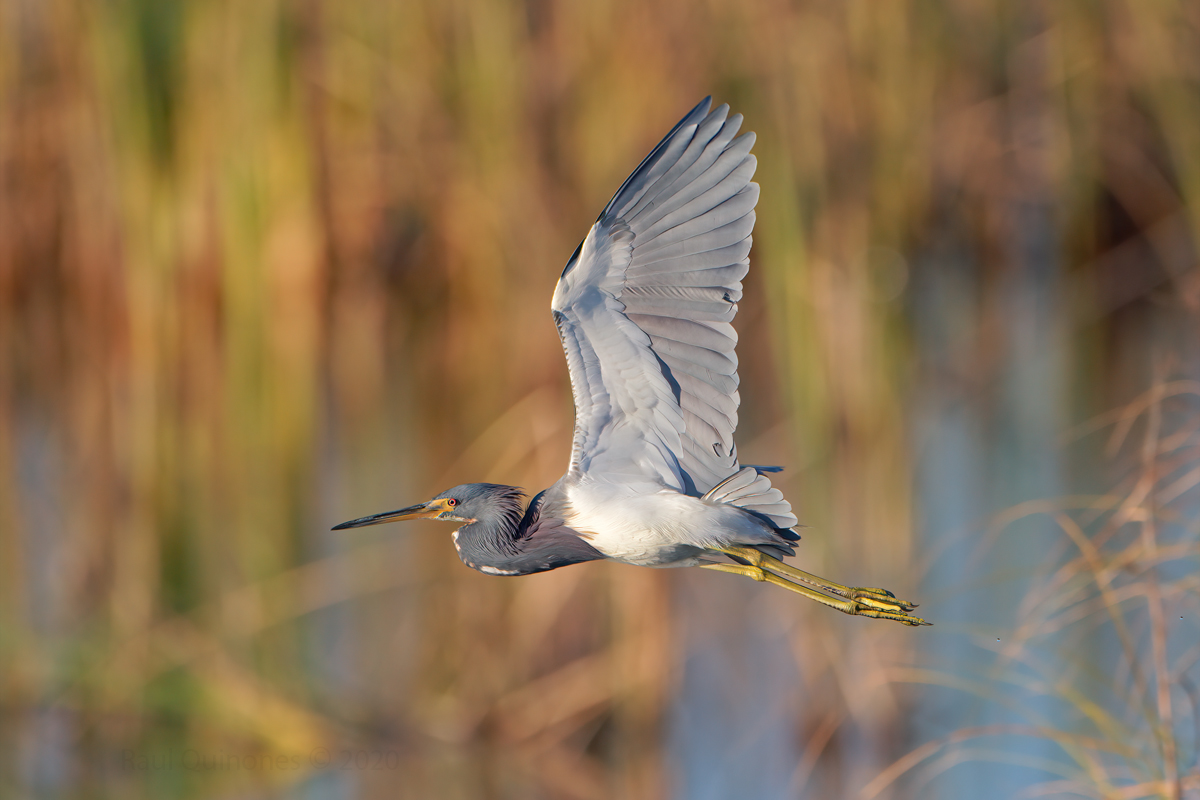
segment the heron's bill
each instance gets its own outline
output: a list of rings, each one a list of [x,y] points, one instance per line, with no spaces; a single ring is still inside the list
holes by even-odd
[[[342,523],[336,526],[331,530],[341,530],[362,527],[403,520],[429,518],[435,518],[440,514],[452,509],[445,498],[434,500],[393,511],[376,514]]]

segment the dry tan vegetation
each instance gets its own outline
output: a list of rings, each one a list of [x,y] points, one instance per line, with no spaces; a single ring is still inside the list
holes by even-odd
[[[786,791],[804,797],[929,797],[948,775],[1035,758],[1026,797],[1181,798],[1199,791],[1196,755],[1197,509],[1197,316],[1200,312],[1200,5],[1179,0],[667,2],[204,2],[0,2],[0,795],[70,797],[266,796],[326,786],[316,769],[131,769],[122,754],[205,753],[274,756],[350,749],[396,753],[396,770],[351,769],[346,793],[385,797],[656,798],[687,783],[674,709],[707,701],[681,690],[696,650],[739,641],[719,704],[754,694],[736,667],[781,640],[783,690],[766,725],[790,751]],[[539,490],[563,470],[572,425],[569,387],[547,305],[557,272],[621,178],[677,118],[708,92],[742,112],[758,139],[760,199],[752,272],[739,319],[744,399],[740,451],[748,462],[788,465],[782,486],[810,527],[801,546],[806,569],[918,599],[933,631],[886,630],[717,577],[590,564],[514,582],[464,570],[435,526],[336,536],[330,523],[419,500],[458,482],[495,479]],[[916,476],[930,454],[928,431],[962,411],[979,436],[970,524],[935,532],[934,510],[963,500]],[[1000,423],[1033,390],[1057,461],[1054,484],[989,495],[1030,463],[1003,459],[1013,428]],[[963,709],[1005,705],[1012,718],[922,717],[934,692],[964,693]],[[1024,561],[1005,555],[1012,529],[1033,518],[1052,531]],[[1031,383],[1012,377],[1051,340],[1063,356]],[[747,723],[729,724],[729,751],[750,762],[761,745]],[[995,651],[982,674],[947,656],[965,647]],[[973,617],[968,593],[996,582],[994,613]],[[1017,737],[1053,743],[1034,757],[1009,745]]]

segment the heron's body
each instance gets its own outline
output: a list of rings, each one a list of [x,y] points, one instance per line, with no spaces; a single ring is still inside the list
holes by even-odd
[[[565,526],[609,559],[638,566],[661,567],[698,566],[707,553],[709,560],[723,559],[715,548],[743,545],[763,545],[786,546],[786,541],[773,527],[736,506],[708,502],[661,485],[616,483],[608,481],[583,480],[564,488],[561,508]]]
[[[466,484],[442,493],[431,502],[342,524],[341,529],[419,516],[467,522],[454,535],[455,547],[465,564],[490,575],[524,575],[600,558],[649,567],[704,566],[782,585],[846,612],[919,624],[923,621],[907,615],[913,606],[877,589],[850,589],[787,566],[780,559],[794,554],[796,516],[765,473],[777,469],[741,466],[733,440],[739,403],[734,318],[747,271],[758,188],[754,182],[753,133],[736,137],[742,120],[722,106],[710,112],[707,98],[674,127],[620,188],[567,263],[550,302],[568,364],[576,409],[576,425],[569,468],[560,480],[525,506],[519,489],[498,484]]]

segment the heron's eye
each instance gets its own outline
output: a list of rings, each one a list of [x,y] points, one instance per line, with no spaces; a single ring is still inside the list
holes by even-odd
[[[447,505],[452,507],[457,505],[457,500],[452,498],[447,500]]]

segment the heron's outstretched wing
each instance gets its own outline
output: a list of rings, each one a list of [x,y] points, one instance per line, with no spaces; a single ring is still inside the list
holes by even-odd
[[[705,99],[673,129],[623,184],[564,269],[551,304],[568,361],[577,415],[570,471],[577,474],[602,472],[657,477],[681,491],[699,496],[739,470],[733,439],[739,402],[735,332],[732,325],[748,263],[758,186],[751,181],[756,165],[753,132],[734,139],[743,119],[723,105],[709,113],[710,99]]]

